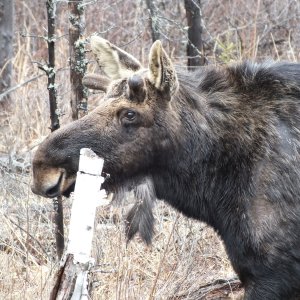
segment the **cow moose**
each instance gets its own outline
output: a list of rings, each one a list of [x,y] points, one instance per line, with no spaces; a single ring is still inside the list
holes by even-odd
[[[158,40],[150,48],[148,68],[143,68],[138,60],[101,37],[93,36],[91,40],[91,48],[106,76],[92,74],[85,77],[85,85],[105,91],[105,96],[96,109],[86,116],[65,126],[51,134],[38,148],[33,160],[33,192],[46,197],[54,197],[58,195],[68,195],[73,188],[78,167],[79,151],[82,147],[89,147],[105,160],[103,171],[111,175],[102,186],[108,191],[115,191],[124,186],[138,185],[146,179],[150,182],[156,197],[166,202],[187,216],[205,222],[214,228],[224,242],[229,258],[245,289],[245,299],[252,300],[300,299],[300,65],[295,63],[275,62],[254,63],[249,61],[223,66],[207,66],[189,73],[181,69],[177,70]]]

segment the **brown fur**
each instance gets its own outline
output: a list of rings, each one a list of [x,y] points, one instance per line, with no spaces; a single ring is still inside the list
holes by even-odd
[[[125,54],[119,55],[112,46],[110,54],[105,40],[97,39],[92,42],[99,43],[96,54],[100,65],[104,64],[105,73],[112,81],[105,88],[106,94],[99,106],[87,116],[60,129],[49,136],[37,150],[33,163],[33,191],[47,197],[69,193],[75,180],[80,147],[89,147],[105,159],[104,172],[111,174],[102,187],[115,192],[121,187],[137,186],[146,180],[150,180],[152,193],[141,193],[142,197],[162,199],[189,217],[206,222],[218,232],[223,240],[233,266],[245,288],[245,299],[258,300],[299,299],[300,293],[300,105],[300,68],[298,64],[269,62],[261,64],[248,62],[222,67],[206,67],[192,73],[177,72],[158,41],[150,49],[149,66],[147,70],[141,68],[135,69],[129,65],[136,66],[136,61],[127,56],[125,60],[129,70],[117,74],[115,70],[123,70],[124,64],[119,62]],[[140,212],[151,211],[151,205],[146,206]],[[145,213],[139,220],[148,220]]]

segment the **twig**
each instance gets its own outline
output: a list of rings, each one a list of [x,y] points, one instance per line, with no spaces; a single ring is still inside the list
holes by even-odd
[[[276,46],[276,44],[272,33],[271,32],[271,37],[274,48],[277,58],[277,60],[280,60],[280,58],[278,50]]]
[[[25,85],[33,81],[38,79],[43,76],[45,76],[45,74],[40,74],[30,79],[18,84],[15,86],[10,88],[4,92],[0,94],[0,101],[6,96],[17,89],[24,86]]]
[[[0,94],[0,101],[6,96],[12,92],[28,84],[29,83],[34,81],[44,76],[46,76],[46,74],[39,74],[25,81],[14,86],[10,88],[4,92]],[[69,67],[63,67],[65,68],[58,69],[57,72],[68,70],[69,70]]]

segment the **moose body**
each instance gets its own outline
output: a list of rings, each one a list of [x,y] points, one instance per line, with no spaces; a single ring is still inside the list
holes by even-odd
[[[140,183],[146,178],[150,180],[156,197],[165,201],[187,216],[205,222],[213,227],[223,240],[231,262],[245,288],[245,299],[258,300],[299,299],[300,295],[300,65],[291,63],[276,63],[270,62],[259,64],[248,62],[222,67],[205,67],[191,73],[176,71],[159,41],[155,43],[150,50],[149,69],[143,69],[136,59],[100,37],[92,37],[92,49],[108,78],[97,75],[86,76],[85,85],[106,91],[104,99],[95,110],[85,117],[63,127],[50,135],[39,147],[33,161],[34,192],[47,197],[53,197],[61,194],[68,195],[75,181],[80,147],[89,147],[104,159],[104,172],[111,174],[102,187],[110,191],[115,191],[120,187]]]

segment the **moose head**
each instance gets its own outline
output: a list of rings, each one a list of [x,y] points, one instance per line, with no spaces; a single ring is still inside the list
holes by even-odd
[[[176,132],[176,121],[178,115],[172,112],[169,102],[178,89],[178,82],[175,70],[171,61],[162,46],[160,41],[156,41],[151,48],[150,52],[148,69],[142,68],[141,64],[132,56],[99,36],[91,36],[91,47],[99,65],[102,69],[106,76],[91,74],[85,75],[84,84],[88,87],[104,91],[105,95],[98,107],[88,115],[77,121],[71,123],[52,133],[39,147],[33,159],[33,181],[32,192],[47,197],[54,197],[60,195],[69,195],[73,189],[78,167],[79,152],[81,147],[89,147],[105,160],[103,172],[110,174],[110,178],[104,183],[106,189],[113,190],[117,186],[129,181],[136,181],[146,176],[151,168],[163,161],[164,153],[168,156],[168,148]],[[173,124],[172,131],[165,129]],[[169,114],[163,114],[167,110],[171,110]]]

